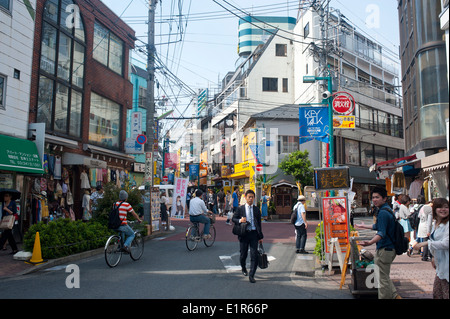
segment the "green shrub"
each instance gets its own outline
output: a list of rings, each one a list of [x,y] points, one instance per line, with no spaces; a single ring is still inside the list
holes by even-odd
[[[97,222],[72,221],[69,219],[58,219],[47,224],[40,222],[30,227],[24,238],[24,249],[31,252],[33,251],[36,233],[39,232],[40,241],[42,256],[45,259],[52,259],[66,256],[101,247],[105,244],[106,240],[113,232],[103,225]]]
[[[323,253],[325,249],[324,242],[323,223],[324,222],[320,222],[316,228],[315,231],[315,235],[316,245],[314,250],[314,254],[319,257],[319,260],[323,260],[324,258]]]

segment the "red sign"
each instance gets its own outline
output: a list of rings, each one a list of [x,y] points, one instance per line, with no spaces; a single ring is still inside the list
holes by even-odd
[[[342,114],[348,115],[353,112],[355,106],[355,102],[353,96],[346,92],[336,92],[333,96],[333,108],[335,112]]]
[[[257,164],[256,167],[256,171],[258,172],[262,172],[263,170],[263,165],[261,164]]]
[[[343,252],[346,252],[349,238],[349,232],[347,216],[348,206],[347,199],[344,197],[326,197],[322,199],[323,214],[324,222],[324,232],[325,242],[328,243],[331,238],[337,238]],[[326,244],[326,253],[330,253],[328,244]]]
[[[168,176],[163,176],[163,180],[164,182],[168,182]]]

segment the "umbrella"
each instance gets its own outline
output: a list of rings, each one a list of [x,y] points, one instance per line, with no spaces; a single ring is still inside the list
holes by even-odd
[[[3,201],[4,197],[4,193],[5,195],[7,193],[11,195],[11,200],[16,200],[20,199],[22,193],[14,189],[0,188],[0,201]]]

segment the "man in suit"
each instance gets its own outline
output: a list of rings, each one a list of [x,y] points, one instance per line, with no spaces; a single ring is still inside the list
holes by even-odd
[[[263,236],[261,225],[261,213],[258,207],[253,205],[255,197],[255,192],[249,189],[245,194],[246,204],[238,207],[234,214],[232,219],[235,224],[248,222],[247,231],[244,236],[238,236],[240,244],[240,261],[242,269],[242,273],[246,276],[249,275],[249,280],[251,283],[255,283],[254,277],[257,267],[257,256],[258,242],[262,242]],[[247,273],[246,262],[249,245],[250,247],[250,254],[251,260],[250,273]]]

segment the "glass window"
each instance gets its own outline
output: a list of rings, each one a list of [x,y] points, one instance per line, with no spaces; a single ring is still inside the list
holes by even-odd
[[[297,136],[278,136],[278,148],[279,154],[288,154],[299,150],[299,137]]]
[[[398,149],[388,148],[387,149],[387,160],[391,160],[394,159],[399,158],[398,153]]]
[[[276,92],[278,92],[278,79],[276,78],[263,78],[263,91]]]
[[[276,44],[276,56],[287,56],[287,45],[285,44]]]
[[[0,6],[6,8],[4,9],[10,10],[10,0],[0,0]]]
[[[0,75],[0,108],[4,108],[5,107],[4,98],[5,95],[4,94],[6,87],[6,79],[5,77]]]
[[[117,73],[122,74],[122,70],[123,50],[123,43],[118,37],[111,33],[110,36],[109,57],[109,68]]]
[[[372,112],[370,108],[366,106],[360,104],[359,106],[360,126],[361,128],[370,129],[371,129],[372,125]]]
[[[63,80],[68,81],[70,80],[71,59],[72,39],[65,35],[61,33],[60,36],[59,43],[58,66],[58,77]]]
[[[58,0],[47,0],[47,1],[44,8],[44,18],[47,20],[49,20],[55,23],[57,22],[58,12]]]
[[[40,66],[41,70],[45,71],[51,74],[55,73],[56,50],[57,36],[57,31],[55,28],[44,22],[42,31],[41,56]]]
[[[70,126],[69,130],[69,134],[73,136],[81,136],[81,128],[82,124],[81,123],[82,101],[82,94],[74,90],[72,90],[71,95],[71,105],[70,120],[69,124]]]
[[[309,34],[309,22],[305,25],[304,30],[304,38],[306,38]]]
[[[360,165],[360,157],[359,146],[359,142],[353,140],[345,139],[344,145],[345,153],[345,158],[344,160],[345,164],[358,165]]]
[[[84,29],[79,10],[72,0],[47,0],[44,9],[44,19],[41,38],[40,78],[37,108],[37,122],[45,122],[47,131],[78,137],[81,137],[81,116],[83,93],[79,88],[83,88],[85,48],[84,40]]]
[[[367,143],[361,142],[361,166],[365,167],[369,167],[374,164],[374,157],[373,148],[373,144],[369,144]]]
[[[98,61],[106,66],[115,72],[122,75],[123,57],[123,41],[118,38],[117,36],[112,33],[106,28],[96,22],[94,26],[94,44],[93,57]]]
[[[100,146],[116,149],[119,149],[120,125],[120,105],[114,102],[102,97],[98,94],[92,93],[91,96],[90,119],[89,126],[89,141]]]
[[[283,83],[282,81],[283,87],[283,91],[284,93],[288,92],[288,80],[287,78],[283,78]]]
[[[381,162],[386,161],[386,147],[377,145],[374,145],[375,155],[375,162],[377,163]]]
[[[94,38],[93,55],[94,59],[98,61],[107,66],[108,62],[108,57],[109,35],[108,30],[99,24],[95,22],[94,29]]]
[[[44,76],[40,76],[39,85],[38,97],[37,118],[36,122],[41,123],[46,123],[46,130],[50,130],[52,121],[52,113],[53,91],[53,81]]]
[[[84,46],[83,46],[77,42],[75,42],[74,49],[73,59],[73,63],[72,84],[73,84],[81,88],[83,88],[84,71]]]
[[[68,105],[68,94],[69,90],[67,86],[61,84],[57,84],[55,102],[55,111],[54,130],[62,133],[66,133],[67,129]]]

